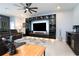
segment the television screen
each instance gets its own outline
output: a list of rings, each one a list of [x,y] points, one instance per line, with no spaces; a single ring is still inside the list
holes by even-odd
[[[33,26],[33,30],[36,31],[46,31],[46,23],[34,23]]]

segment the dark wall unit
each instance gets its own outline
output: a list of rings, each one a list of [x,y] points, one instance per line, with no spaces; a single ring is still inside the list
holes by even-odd
[[[56,38],[56,14],[53,14],[53,16],[51,15],[49,15],[50,19],[49,20],[49,36],[55,38]]]
[[[0,31],[8,31],[6,30],[10,29],[10,20],[8,16],[6,16],[0,15]]]
[[[49,35],[45,37],[54,38],[56,38],[56,14],[50,14],[52,15],[48,15],[38,16],[34,17],[26,18],[26,33],[28,36],[31,31],[32,33],[31,28],[31,23],[32,21],[43,20],[49,20]],[[43,36],[43,35],[42,34],[42,36]],[[45,35],[44,34],[44,36],[45,36]]]
[[[25,30],[26,34],[24,35],[29,35],[29,32],[31,32],[31,22],[29,18],[27,18],[26,21],[26,32]]]

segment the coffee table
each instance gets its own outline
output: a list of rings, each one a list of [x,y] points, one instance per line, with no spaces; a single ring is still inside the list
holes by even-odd
[[[45,51],[46,47],[41,46],[37,45],[25,44],[17,48],[17,53],[13,55],[9,55],[9,53],[8,52],[2,56],[45,56]]]

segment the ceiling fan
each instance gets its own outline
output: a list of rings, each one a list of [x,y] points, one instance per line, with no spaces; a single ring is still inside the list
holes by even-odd
[[[20,3],[20,6],[15,4],[17,7],[21,7],[23,9],[17,9],[20,10],[24,10],[24,13],[28,12],[27,11],[31,13],[32,15],[32,12],[38,12],[35,10],[39,8],[35,7],[31,7],[32,3]]]

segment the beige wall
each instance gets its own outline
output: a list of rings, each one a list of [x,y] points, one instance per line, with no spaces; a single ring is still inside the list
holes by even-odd
[[[25,28],[23,28],[23,23],[25,23],[25,18],[21,17],[16,17],[15,20],[15,29],[17,29],[18,33],[20,29],[20,33],[21,32],[25,33]]]

